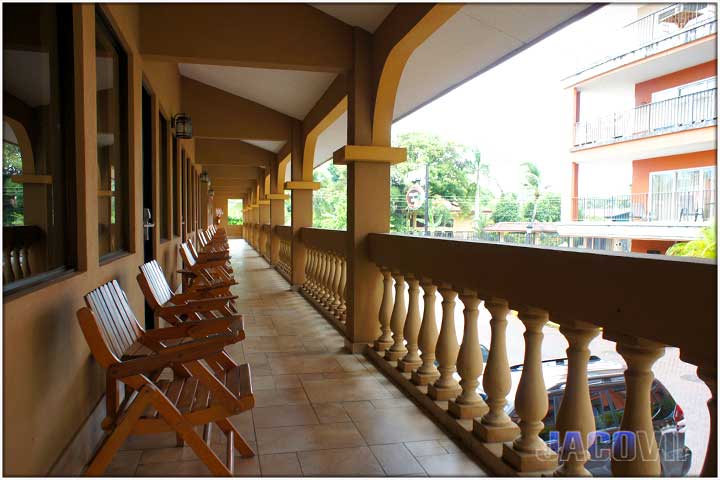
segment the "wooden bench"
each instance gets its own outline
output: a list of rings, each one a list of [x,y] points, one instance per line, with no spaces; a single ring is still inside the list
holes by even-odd
[[[221,354],[224,346],[238,341],[226,328],[209,329],[205,322],[187,322],[174,327],[144,331],[130,308],[124,293],[115,280],[89,293],[85,298],[87,306],[77,312],[79,323],[93,356],[106,371],[107,387],[107,415],[102,425],[108,434],[85,472],[85,476],[98,476],[103,474],[117,452],[130,434],[150,434],[175,431],[180,445],[187,443],[213,475],[229,476],[233,474],[234,450],[244,457],[254,456],[253,451],[227,417],[252,409],[255,402],[251,384],[251,372],[247,364],[233,366],[214,373],[206,365],[206,360],[214,358]],[[222,461],[210,447],[210,427],[214,423],[227,437],[226,461]],[[159,380],[161,372],[168,367],[172,369],[174,378]],[[118,383],[125,385],[125,396],[121,402],[118,397]],[[199,435],[194,427],[205,424],[205,438]]]

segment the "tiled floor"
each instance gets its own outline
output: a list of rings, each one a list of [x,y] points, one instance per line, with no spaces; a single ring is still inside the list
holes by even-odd
[[[361,355],[352,355],[343,351],[343,338],[298,294],[290,291],[286,281],[243,241],[235,240],[231,242],[233,265],[238,283],[234,290],[244,317],[247,339],[227,350],[237,361],[251,363],[257,405],[253,410],[233,417],[232,421],[256,450],[258,456],[248,459],[236,458],[236,476],[485,476],[483,470],[451,441],[448,437]],[[174,433],[129,438],[107,473],[119,476],[208,476],[208,471],[189,447],[176,448]],[[216,436],[213,445],[224,459],[223,437]]]

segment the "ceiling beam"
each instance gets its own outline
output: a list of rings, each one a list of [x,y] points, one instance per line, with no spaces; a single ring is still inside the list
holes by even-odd
[[[290,133],[293,118],[260,104],[186,77],[181,77],[182,109],[192,118],[194,138],[237,139],[288,141]]]
[[[140,5],[140,50],[144,59],[178,63],[188,63],[331,72],[343,72],[352,66],[351,26],[306,4],[212,4],[192,3],[168,5],[147,3]]]
[[[239,167],[252,167],[267,168],[275,158],[275,154],[254,145],[238,140],[212,139],[197,139],[195,142],[195,154],[197,162],[203,166],[218,165],[227,165]]]
[[[213,183],[219,180],[226,179],[232,179],[248,181],[257,181],[258,178],[263,178],[265,170],[255,167],[241,167],[224,165],[222,166],[208,166],[204,167]]]

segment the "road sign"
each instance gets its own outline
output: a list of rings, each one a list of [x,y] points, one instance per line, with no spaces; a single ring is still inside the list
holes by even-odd
[[[423,206],[425,199],[425,191],[420,185],[414,184],[407,190],[406,195],[406,201],[410,210],[416,210]]]

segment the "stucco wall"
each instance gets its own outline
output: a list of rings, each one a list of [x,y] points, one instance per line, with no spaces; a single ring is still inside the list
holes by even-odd
[[[686,154],[661,157],[633,161],[633,170],[632,193],[648,193],[649,183],[649,176],[651,172],[698,167],[715,165],[716,161],[716,150],[706,150],[708,151],[695,152]]]
[[[105,12],[129,55],[130,97],[129,159],[130,171],[131,252],[104,265],[99,264],[97,226],[97,187],[94,32],[95,5],[76,3],[73,7],[76,60],[75,74],[77,135],[78,247],[80,270],[29,292],[23,292],[4,299],[3,398],[4,474],[44,476],[51,471],[55,474],[76,475],[92,453],[100,433],[97,415],[88,420],[95,407],[101,408],[105,385],[104,374],[92,358],[76,320],[76,312],[83,304],[83,295],[105,282],[116,278],[126,291],[132,308],[142,321],[143,299],[135,278],[143,260],[141,218],[142,192],[141,105],[142,82],[154,93],[154,114],[162,110],[169,118],[180,110],[180,79],[176,65],[154,62],[143,63],[138,52],[139,13],[137,4],[104,5]],[[160,243],[158,229],[154,230],[156,256],[167,272],[175,272],[178,265],[178,237]],[[180,145],[194,158],[194,141],[181,141]],[[157,163],[158,147],[155,143],[155,192],[160,186]],[[159,211],[159,198],[156,192],[154,213]],[[172,214],[172,196],[170,196],[168,216]],[[173,153],[168,149],[170,161]]]
[[[652,93],[690,83],[714,76],[717,71],[717,61],[712,61],[701,64],[642,82],[635,85],[635,105],[637,106],[651,102]]]

